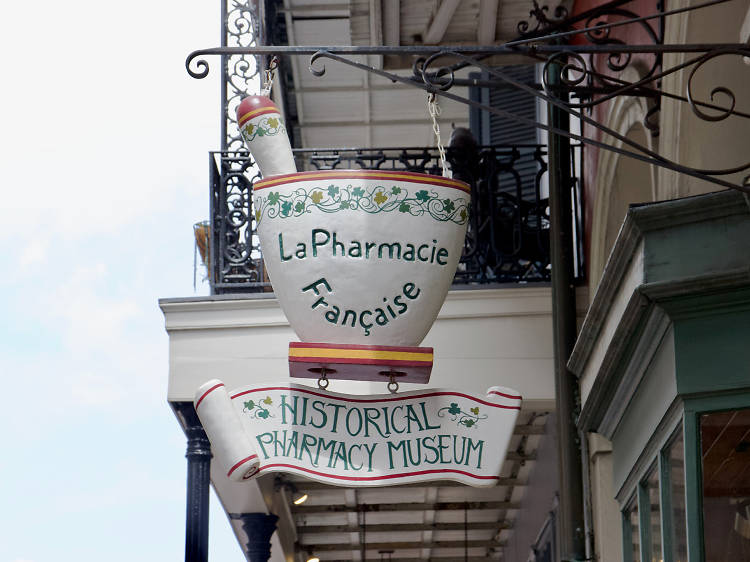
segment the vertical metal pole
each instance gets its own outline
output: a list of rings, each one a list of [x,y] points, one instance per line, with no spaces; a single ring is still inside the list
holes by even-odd
[[[227,68],[229,57],[225,55],[221,55],[221,68],[220,105],[221,110],[220,119],[220,133],[221,137],[220,148],[222,152],[228,150],[228,135],[227,124],[228,118],[227,113],[228,105],[227,94],[228,68]],[[228,11],[227,0],[221,0],[221,47],[227,47],[227,29]]]
[[[265,46],[269,44],[268,39],[267,20],[266,22],[267,12],[266,0],[259,0],[257,13],[258,23],[258,36],[256,39],[256,45],[261,46]],[[259,55],[258,61],[259,63],[261,86],[263,81],[264,72],[268,65],[266,55]]]
[[[187,440],[187,502],[185,562],[208,562],[209,502],[210,464],[211,454],[210,443],[201,425],[197,424],[186,428]]]
[[[569,139],[550,132],[549,141],[550,240],[555,380],[558,433],[559,475],[559,534],[562,560],[583,560],[585,556],[581,455],[577,436],[576,417],[578,410],[577,395],[577,381],[567,367],[567,361],[575,343],[576,333],[576,319],[572,227],[570,148]],[[565,89],[561,79],[561,64],[550,64],[547,68],[549,85],[556,90],[553,95],[564,99]],[[550,126],[569,131],[569,115],[558,107],[548,105],[548,121]]]

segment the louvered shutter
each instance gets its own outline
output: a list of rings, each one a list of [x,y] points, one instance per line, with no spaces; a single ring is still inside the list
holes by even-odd
[[[524,124],[510,118],[506,118],[470,107],[470,129],[477,140],[485,146],[538,144],[537,128],[530,124]],[[470,87],[470,98],[492,107],[498,108],[531,121],[538,121],[537,112],[537,102],[535,97],[511,85],[492,88]],[[535,178],[539,168],[539,164],[527,155],[533,150],[527,149],[522,151],[523,155],[514,167],[521,177],[522,190],[524,198],[534,200]],[[502,72],[517,81],[532,86],[536,80],[536,67],[532,65],[514,65],[501,67]],[[482,80],[498,80],[487,73],[471,73],[470,78]],[[515,187],[506,182],[508,191],[515,191]]]

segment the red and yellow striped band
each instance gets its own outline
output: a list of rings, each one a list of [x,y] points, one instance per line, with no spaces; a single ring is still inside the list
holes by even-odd
[[[290,342],[289,347],[289,362],[314,362],[383,365],[424,366],[431,366],[433,361],[433,348],[411,347],[376,346],[341,344]]]
[[[435,185],[457,189],[470,194],[470,186],[466,183],[459,180],[414,172],[395,170],[328,170],[326,171],[312,171],[278,175],[257,181],[254,185],[254,190],[262,189],[295,182],[320,180],[325,181],[337,179],[352,180],[358,179],[369,180],[399,181]]]
[[[268,114],[272,113],[279,114],[279,110],[274,106],[267,106],[251,110],[239,117],[238,123],[241,128],[248,120],[261,115]]]

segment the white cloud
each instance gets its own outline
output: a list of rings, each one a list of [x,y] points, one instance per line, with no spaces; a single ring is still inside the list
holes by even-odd
[[[22,270],[26,270],[33,266],[40,265],[48,258],[50,243],[49,239],[41,237],[36,237],[25,246],[21,252],[19,260],[19,264]]]
[[[3,460],[1,494],[9,508],[0,515],[0,526],[7,531],[0,543],[0,560],[18,562],[109,560],[115,562],[138,559],[146,549],[158,560],[180,560],[184,536],[184,440],[166,402],[168,344],[157,297],[190,295],[192,279],[192,223],[208,217],[207,153],[219,143],[219,58],[211,58],[211,77],[198,82],[187,75],[183,62],[191,50],[219,45],[218,3],[192,0],[174,4],[135,0],[126,5],[88,0],[40,0],[4,4],[0,28],[0,48],[4,53],[2,102],[0,106],[0,183],[4,197],[0,209],[0,250],[4,260],[0,282],[0,369],[6,398],[0,419],[9,432],[11,456]],[[30,519],[52,505],[60,515],[41,541]],[[142,541],[133,542],[117,530],[136,524]],[[97,477],[101,454],[110,473]],[[88,530],[86,541],[73,541],[83,527]],[[69,514],[67,502],[77,501],[75,513]],[[230,553],[239,553],[231,537]],[[219,545],[212,533],[212,551]]]

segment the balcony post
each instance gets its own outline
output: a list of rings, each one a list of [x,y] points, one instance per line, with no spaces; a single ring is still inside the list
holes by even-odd
[[[194,423],[186,427],[187,441],[187,497],[185,562],[208,562],[209,502],[210,464],[211,454],[210,443],[197,417]]]
[[[571,194],[572,184],[570,160],[570,143],[568,138],[550,132],[548,157],[549,161],[550,248],[556,405],[558,435],[559,521],[560,554],[563,561],[585,560],[581,454],[576,425],[578,408],[578,391],[576,377],[567,369],[567,362],[576,340],[576,316],[573,253],[572,202]],[[552,95],[563,100],[567,94],[561,79],[562,66],[558,63],[551,63],[547,68],[547,82],[554,90]],[[564,110],[548,104],[548,123],[553,127],[569,131],[569,116]]]
[[[232,514],[230,518],[242,520],[242,530],[246,533],[248,540],[246,547],[246,555],[249,562],[267,562],[271,554],[271,546],[270,541],[272,536],[276,529],[276,525],[279,518],[275,514],[255,513],[243,513],[239,514]]]

